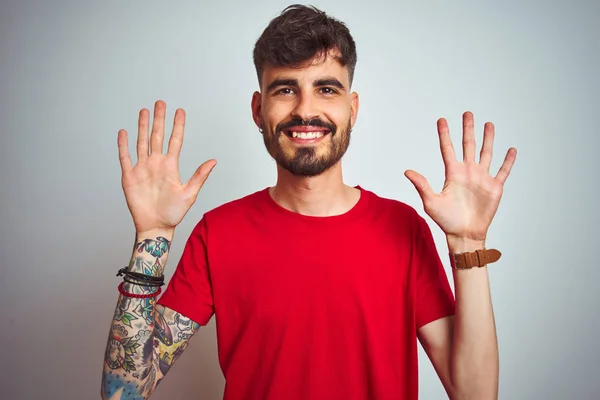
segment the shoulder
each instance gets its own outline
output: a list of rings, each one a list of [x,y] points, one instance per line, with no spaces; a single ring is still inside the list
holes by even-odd
[[[239,228],[241,224],[261,213],[264,202],[264,197],[267,193],[268,189],[264,189],[245,196],[222,204],[205,212],[201,219],[198,221],[192,230],[190,238],[198,237],[204,240],[210,230],[212,232],[227,231],[234,231],[233,227]]]
[[[389,218],[390,217],[394,220],[399,219],[405,223],[418,224],[419,222],[419,218],[422,218],[414,207],[402,201],[379,195],[372,191],[362,188],[361,188],[369,197],[369,208],[377,214],[382,214]]]
[[[266,188],[237,199],[225,203],[216,207],[205,213],[202,220],[207,224],[234,222],[240,223],[249,217],[257,214],[261,214],[264,210],[265,198],[268,195],[267,188]]]
[[[375,215],[378,215],[377,219],[387,227],[389,233],[396,234],[409,239],[412,243],[424,243],[432,248],[435,247],[433,236],[432,228],[424,216],[419,213],[414,207],[404,202],[397,200],[380,196],[370,191],[372,201],[369,208],[381,211],[375,211]]]

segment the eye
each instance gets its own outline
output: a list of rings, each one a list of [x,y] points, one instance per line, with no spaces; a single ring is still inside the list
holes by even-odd
[[[320,88],[320,92],[324,94],[328,94],[328,95],[332,94],[336,94],[337,92],[336,90],[330,87],[322,87],[324,88]]]
[[[289,95],[294,93],[293,89],[289,88],[282,88],[275,91],[275,95]]]

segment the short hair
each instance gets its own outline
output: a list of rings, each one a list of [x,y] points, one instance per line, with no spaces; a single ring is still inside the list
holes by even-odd
[[[277,67],[298,67],[316,57],[325,57],[332,50],[338,53],[337,60],[340,64],[348,69],[350,86],[353,80],[355,67],[357,61],[356,46],[348,28],[345,24],[313,6],[295,4],[284,9],[281,14],[271,21],[257,41],[254,48],[253,57],[259,83],[262,84],[262,74],[266,66]]]

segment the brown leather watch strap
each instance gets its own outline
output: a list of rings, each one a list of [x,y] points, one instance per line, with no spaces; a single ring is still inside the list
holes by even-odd
[[[495,249],[483,249],[481,250],[477,250],[473,252],[469,252],[456,254],[450,253],[450,261],[452,269],[469,269],[475,267],[482,267],[486,265],[497,261],[501,256],[501,252]]]

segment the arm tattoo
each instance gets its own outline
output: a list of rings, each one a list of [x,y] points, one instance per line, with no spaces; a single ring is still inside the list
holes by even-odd
[[[155,298],[146,298],[142,299],[127,297],[121,295],[118,300],[111,327],[105,354],[101,392],[104,399],[144,399],[148,397],[188,345],[191,338],[200,326],[177,312],[155,304]],[[163,273],[171,242],[162,236],[155,239],[144,239],[135,245],[129,267],[132,271],[159,276]],[[157,288],[148,288],[126,283],[123,288],[129,293],[154,293]]]

